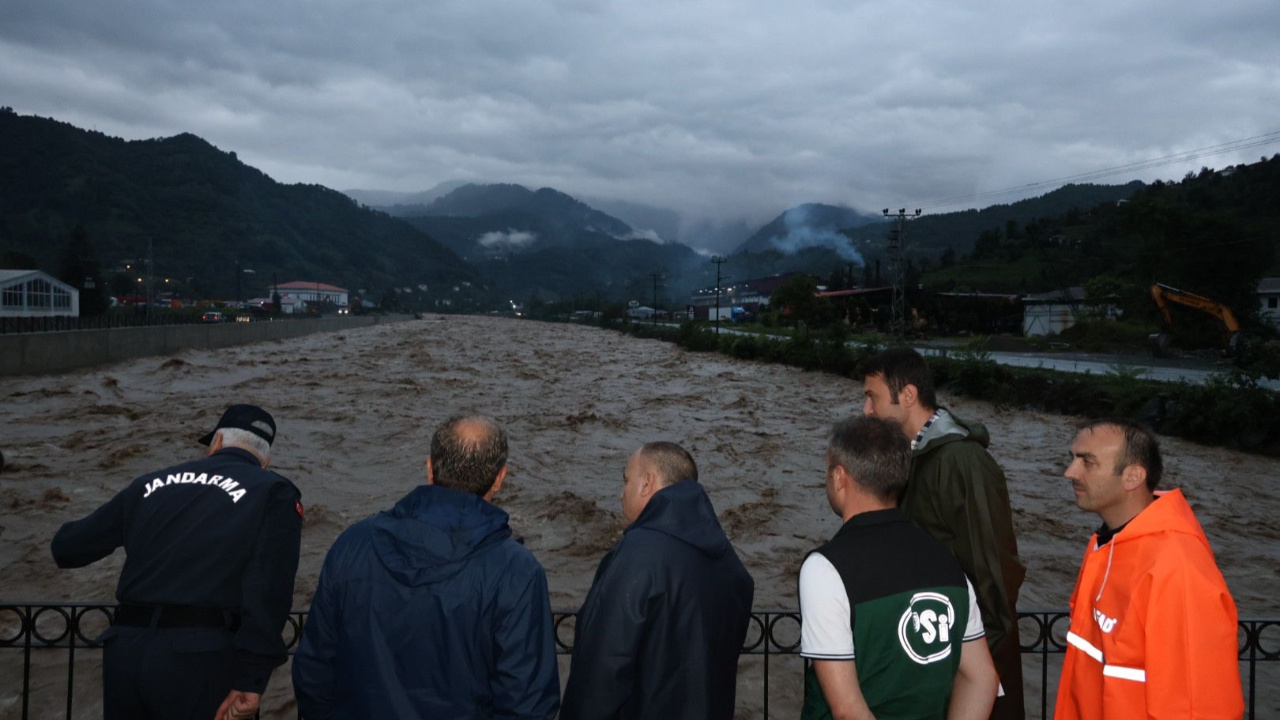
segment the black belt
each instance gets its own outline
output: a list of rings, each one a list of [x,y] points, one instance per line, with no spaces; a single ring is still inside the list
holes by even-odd
[[[239,613],[227,610],[186,606],[140,605],[123,604],[116,608],[113,624],[136,627],[179,628],[205,628],[226,629],[234,632],[239,628],[241,621]]]

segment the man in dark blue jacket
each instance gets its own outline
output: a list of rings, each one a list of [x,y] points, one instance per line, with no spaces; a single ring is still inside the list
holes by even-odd
[[[298,489],[285,478],[266,469],[277,428],[271,414],[253,405],[233,405],[223,414],[214,430],[198,441],[210,447],[206,457],[138,477],[90,516],[64,525],[52,540],[52,553],[59,567],[78,568],[104,558],[122,545],[127,553],[116,594],[120,604],[104,636],[104,718],[147,718],[238,719],[253,716],[273,670],[288,658],[281,634],[291,605],[298,558],[303,510]]]
[[[304,719],[365,718],[384,720],[427,718],[554,718],[559,705],[559,684],[546,576],[536,557],[512,537],[507,514],[490,503],[506,479],[507,436],[489,417],[452,417],[435,431],[426,465],[427,484],[414,489],[391,509],[353,525],[339,537],[327,555],[293,666],[293,681]]]
[[[588,720],[611,718],[730,720],[734,715],[737,665],[750,620],[754,583],[734,551],[697,476],[696,465],[687,451],[672,442],[646,443],[631,456],[624,470],[623,513],[629,525],[623,536],[602,561],[577,619],[572,662],[560,720]]]

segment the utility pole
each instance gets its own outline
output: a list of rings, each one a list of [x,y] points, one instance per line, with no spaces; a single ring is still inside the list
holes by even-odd
[[[653,281],[653,309],[652,320],[653,324],[657,325],[657,316],[658,304],[657,300],[658,280],[662,277],[661,273],[654,272],[650,274]]]
[[[905,307],[905,265],[903,255],[905,241],[907,220],[921,216],[922,209],[916,209],[911,216],[904,207],[893,213],[887,208],[883,210],[884,217],[895,220],[888,234],[888,242],[894,281],[891,308],[890,333],[898,339],[904,338],[907,325]]]
[[[153,239],[149,237],[148,242],[146,265],[146,317],[149,324],[152,317],[152,284],[153,262]]]
[[[720,323],[720,300],[722,276],[721,275],[721,266],[728,260],[722,256],[714,256],[711,261],[717,265],[716,295],[715,296],[715,333],[718,338]]]

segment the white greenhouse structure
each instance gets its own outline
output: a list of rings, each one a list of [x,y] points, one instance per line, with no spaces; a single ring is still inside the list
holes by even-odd
[[[29,318],[54,317],[79,317],[79,291],[43,272],[36,270],[0,270],[0,317]]]

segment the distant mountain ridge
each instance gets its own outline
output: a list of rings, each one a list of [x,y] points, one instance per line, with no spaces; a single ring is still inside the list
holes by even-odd
[[[372,207],[388,207],[398,205],[419,205],[431,203],[438,198],[460,187],[470,183],[462,180],[450,180],[439,183],[426,191],[412,192],[404,192],[381,190],[350,189],[342,192],[360,203]]]
[[[640,232],[652,231],[665,241],[682,241],[680,234],[682,219],[681,213],[669,209],[617,199],[595,198],[583,198],[589,205],[621,220]]]
[[[498,292],[520,301],[535,295],[544,299],[570,298],[580,293],[618,299],[656,272],[679,276],[700,256],[681,244],[659,242],[620,220],[558,190],[547,188],[532,190],[517,184],[466,184],[424,205],[383,208],[403,217],[409,223],[436,237],[492,279]]]
[[[42,268],[55,270],[61,250],[75,225],[83,226],[104,271],[144,257],[151,240],[154,274],[173,288],[196,297],[231,298],[237,286],[249,297],[262,292],[273,278],[318,280],[371,295],[396,287],[436,298],[453,294],[452,287],[482,287],[485,281],[476,270],[426,234],[386,214],[363,208],[344,194],[316,185],[283,185],[188,132],[167,138],[131,142],[50,119],[19,115],[8,109],[0,111],[0,245],[34,256]]]
[[[926,207],[923,215],[911,221],[909,227],[909,250],[916,254],[935,257],[949,248],[959,253],[968,252],[982,231],[1003,227],[1011,221],[1024,225],[1037,219],[1059,218],[1074,210],[1082,212],[1103,203],[1112,203],[1130,198],[1147,186],[1139,180],[1120,185],[1069,184],[1036,197],[1005,204],[992,205],[979,210],[973,209],[955,212],[931,214]],[[858,246],[884,244],[887,227],[865,226],[846,229],[844,233]]]
[[[521,216],[534,218],[545,227],[561,231],[573,229],[590,229],[623,238],[633,232],[631,226],[567,194],[552,188],[543,188],[533,191],[521,185],[500,183],[496,184],[465,184],[424,205],[400,205],[383,209],[400,217],[412,217],[416,216],[481,218],[489,216]]]

